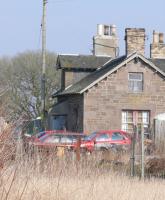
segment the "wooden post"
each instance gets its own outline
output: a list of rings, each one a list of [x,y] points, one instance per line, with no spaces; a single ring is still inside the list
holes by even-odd
[[[76,154],[76,159],[78,163],[80,160],[80,151],[81,139],[79,135],[78,137],[77,143]]]
[[[131,161],[131,177],[134,177],[135,175],[135,144],[137,131],[137,127],[134,125],[133,133],[132,137],[131,146],[131,159],[130,157]]]
[[[142,123],[141,126],[141,177],[143,180],[145,175],[144,168],[144,128]]]

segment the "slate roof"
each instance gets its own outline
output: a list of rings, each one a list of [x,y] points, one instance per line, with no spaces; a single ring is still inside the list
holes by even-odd
[[[165,59],[147,59],[153,63],[160,69],[164,72],[165,72]]]
[[[118,58],[114,59],[106,64],[102,67],[86,77],[73,85],[69,87],[63,91],[57,94],[58,95],[57,96],[70,94],[74,94],[78,93],[84,88],[91,84],[92,82],[101,77],[109,71],[114,68],[127,58],[125,55],[123,56],[122,56]],[[55,97],[57,95],[52,95]]]
[[[111,59],[111,57],[98,56],[88,55],[58,55],[57,61],[56,65],[57,69],[63,68],[68,69],[96,69],[101,66],[105,64],[105,63]]]
[[[118,69],[118,67],[122,66],[124,62],[125,63],[126,63],[130,60],[138,56],[139,57],[144,61],[150,65],[157,71],[163,75],[165,78],[165,59],[148,59],[141,55],[136,53],[134,53],[128,56],[125,55],[109,61],[92,73],[73,85],[70,86],[63,91],[55,94],[54,93],[53,97],[65,95],[78,94],[80,94],[84,92],[88,87],[94,83],[95,85],[97,81],[101,79],[108,73]]]

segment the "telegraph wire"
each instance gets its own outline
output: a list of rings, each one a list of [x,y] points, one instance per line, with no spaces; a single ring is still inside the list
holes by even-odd
[[[78,1],[76,0],[48,0],[49,3],[71,3],[75,1]]]

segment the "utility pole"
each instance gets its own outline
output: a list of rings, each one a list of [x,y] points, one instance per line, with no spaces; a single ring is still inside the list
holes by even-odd
[[[44,126],[45,129],[45,116],[46,112],[45,105],[45,98],[46,94],[45,90],[46,78],[46,8],[47,0],[43,0],[43,8],[42,25],[42,71],[41,88],[41,106],[43,118]]]

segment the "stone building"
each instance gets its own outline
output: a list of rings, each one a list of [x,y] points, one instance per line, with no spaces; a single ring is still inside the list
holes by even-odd
[[[100,39],[98,43],[98,36],[94,37],[94,55],[83,56],[77,55],[59,55],[57,63],[57,68],[62,71],[61,86],[61,91],[60,91],[52,96],[58,100],[50,112],[50,128],[53,129],[65,127],[69,130],[89,133],[96,130],[119,129],[125,130],[129,132],[133,132],[133,126],[136,125],[140,130],[141,125],[148,128],[152,128],[154,125],[154,118],[158,115],[165,112],[165,56],[163,38],[162,34],[153,35],[153,42],[151,45],[151,58],[145,58],[145,29],[129,28],[125,30],[126,53],[122,56],[118,56],[116,52],[118,48],[117,35],[115,26],[108,26],[111,28],[108,33],[102,29],[108,27],[102,25],[98,31]],[[95,45],[101,42],[105,44],[105,53],[102,45],[100,49]],[[110,41],[104,36],[109,33],[114,37],[108,36]],[[107,46],[111,45],[115,48],[109,48],[109,53],[107,50]]]

